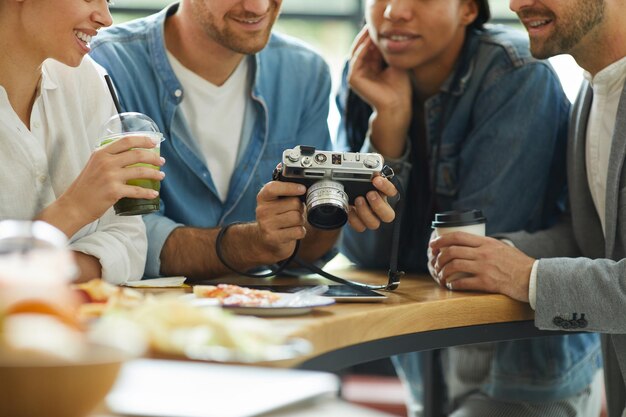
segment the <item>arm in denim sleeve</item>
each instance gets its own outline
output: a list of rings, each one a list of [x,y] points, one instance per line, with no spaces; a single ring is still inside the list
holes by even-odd
[[[164,215],[164,203],[162,199],[160,202],[160,212],[150,214],[142,216],[145,224],[148,242],[146,266],[144,276],[147,278],[155,278],[160,276],[161,263],[160,256],[164,245],[167,239],[173,230],[184,225],[174,221]]]
[[[307,103],[303,107],[304,111],[299,116],[299,123],[297,141],[303,145],[312,145],[319,149],[327,150],[331,148],[331,141],[328,127],[329,99],[331,88],[331,82],[330,71],[327,64],[321,58],[307,62],[311,65],[309,81],[304,85],[299,87],[308,89],[303,95],[303,99]]]
[[[345,226],[340,239],[340,251],[361,268],[382,269],[389,267],[389,250],[391,243],[394,222],[389,224],[381,223],[379,230],[367,230],[361,233],[357,232],[349,226]],[[343,152],[351,150],[348,143],[345,125],[345,108],[348,94],[347,75],[347,63],[343,72],[342,83],[336,98],[336,103],[341,116],[335,145],[335,149]],[[385,159],[385,163],[393,169],[396,176],[406,189],[412,164],[409,159],[410,151],[410,143],[407,137],[407,144],[404,154],[398,159]],[[365,153],[378,152],[372,145],[368,135],[365,139],[360,151]]]
[[[547,227],[556,220],[563,209],[565,193],[566,173],[565,166],[569,102],[563,92],[557,76],[548,64],[540,61],[533,61],[492,78],[484,83],[473,104],[471,129],[463,140],[453,164],[449,162],[444,152],[437,165],[438,173],[437,194],[441,200],[449,190],[447,182],[451,176],[456,179],[456,191],[450,202],[451,209],[481,208],[487,217],[487,233],[516,231],[522,229],[531,231]]]

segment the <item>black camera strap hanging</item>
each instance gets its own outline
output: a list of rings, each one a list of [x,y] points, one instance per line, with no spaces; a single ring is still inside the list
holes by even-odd
[[[229,264],[225,259],[223,255],[221,243],[228,229],[232,226],[242,222],[235,222],[222,227],[216,238],[216,253],[219,260],[229,269],[235,273],[244,276],[258,278],[266,278],[276,276],[286,269],[287,265],[293,262],[317,274],[334,282],[358,288],[364,288],[372,290],[379,290],[392,291],[398,288],[401,278],[406,273],[398,270],[398,264],[399,250],[401,226],[405,203],[404,198],[404,189],[399,178],[388,168],[392,172],[387,177],[395,185],[398,192],[396,206],[395,210],[396,212],[392,234],[392,243],[390,257],[390,268],[388,272],[388,282],[384,285],[375,285],[362,283],[342,278],[329,273],[309,262],[300,259],[296,257],[301,241],[297,241],[293,252],[290,257],[280,262],[275,266],[270,266],[270,272],[258,274],[240,271]]]

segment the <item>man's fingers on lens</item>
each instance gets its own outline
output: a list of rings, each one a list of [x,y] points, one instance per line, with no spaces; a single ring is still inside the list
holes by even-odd
[[[396,188],[393,183],[387,179],[380,176],[376,176],[373,180],[373,183],[376,188],[387,197],[392,197],[396,196],[398,192]]]
[[[268,201],[275,200],[282,197],[295,196],[301,196],[306,192],[306,188],[304,185],[290,182],[278,181],[272,181],[265,184],[259,192],[257,196],[257,201]]]
[[[350,225],[355,231],[360,232],[364,232],[367,228],[359,218],[353,206],[352,208],[351,206],[348,217],[348,221]]]
[[[369,191],[366,195],[367,200],[372,209],[377,217],[382,221],[386,223],[389,223],[393,221],[395,217],[395,212],[391,206],[387,203],[386,199],[382,198],[378,192],[374,191]]]
[[[298,197],[284,197],[277,200],[268,200],[270,201],[261,200],[256,209],[257,217],[272,216],[281,214],[292,211],[296,211],[303,212],[304,210],[303,204]]]
[[[364,225],[369,229],[375,230],[380,227],[380,221],[376,215],[372,211],[370,207],[365,198],[361,197],[356,197],[355,202],[356,212]]]

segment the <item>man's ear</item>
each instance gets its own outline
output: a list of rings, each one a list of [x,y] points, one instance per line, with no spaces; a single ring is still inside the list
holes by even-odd
[[[476,0],[461,0],[461,22],[464,26],[468,26],[472,24],[476,19],[479,13],[479,7]]]

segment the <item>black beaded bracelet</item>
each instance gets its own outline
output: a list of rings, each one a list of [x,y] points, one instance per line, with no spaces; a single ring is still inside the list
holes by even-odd
[[[274,276],[280,274],[295,257],[299,249],[300,241],[296,241],[296,245],[292,254],[287,259],[277,263],[278,267],[276,269],[269,266],[270,272],[258,274],[240,271],[229,264],[225,259],[222,250],[222,241],[228,229],[235,225],[242,224],[242,222],[233,222],[222,227],[216,237],[215,248],[217,257],[222,263],[226,267],[233,272],[244,276],[256,278],[265,278]]]

